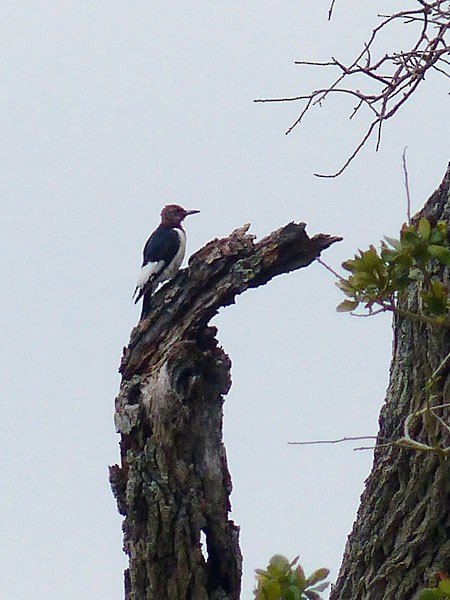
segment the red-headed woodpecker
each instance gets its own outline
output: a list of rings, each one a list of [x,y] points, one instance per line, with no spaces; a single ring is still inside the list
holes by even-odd
[[[186,236],[181,224],[186,216],[201,212],[197,210],[187,210],[178,205],[171,204],[165,206],[161,212],[161,223],[151,235],[144,246],[142,267],[134,294],[136,304],[143,295],[144,297],[141,318],[145,317],[149,309],[152,295],[159,284],[171,279],[176,275],[184,258],[186,246]]]

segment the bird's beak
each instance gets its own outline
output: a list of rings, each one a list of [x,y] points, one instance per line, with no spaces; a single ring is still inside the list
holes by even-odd
[[[186,210],[185,213],[186,211],[186,216],[196,214],[200,212],[200,210],[192,209],[190,210]]]

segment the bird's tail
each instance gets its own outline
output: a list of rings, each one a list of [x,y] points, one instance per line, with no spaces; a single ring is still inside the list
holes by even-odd
[[[140,319],[143,320],[148,314],[151,308],[152,299],[152,295],[151,290],[150,290],[143,295],[143,301],[141,315]]]
[[[153,290],[153,286],[147,284],[143,287],[137,286],[133,294],[132,299],[134,299],[134,303],[136,304],[147,292],[147,291],[151,294]]]

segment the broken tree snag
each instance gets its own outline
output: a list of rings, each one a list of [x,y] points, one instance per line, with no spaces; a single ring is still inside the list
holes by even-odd
[[[121,435],[121,466],[110,467],[110,480],[120,513],[124,515],[124,548],[129,557],[129,568],[125,573],[125,599],[130,600],[239,600],[242,564],[238,538],[239,528],[229,519],[231,483],[222,436],[222,404],[231,384],[230,360],[215,340],[216,328],[207,324],[221,307],[233,303],[235,296],[249,288],[264,285],[274,276],[307,266],[317,258],[322,251],[341,238],[320,234],[309,239],[304,224],[290,223],[255,244],[254,236],[248,234],[248,225],[236,230],[227,238],[212,241],[191,257],[188,268],[154,294],[151,313],[133,331],[121,363],[122,382],[116,402],[115,421],[117,430]],[[201,548],[200,537],[203,531],[207,548]]]

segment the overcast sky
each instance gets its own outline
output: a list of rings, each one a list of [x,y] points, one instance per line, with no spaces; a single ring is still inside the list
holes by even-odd
[[[118,460],[118,440],[113,423],[114,398],[119,387],[118,363],[140,311],[131,301],[144,242],[157,223],[162,205],[175,202],[202,212],[186,221],[189,255],[210,240],[248,222],[259,237],[291,221],[306,221],[309,234],[324,232],[345,237],[322,257],[336,268],[346,257],[387,235],[395,236],[407,216],[400,155],[407,145],[413,207],[417,211],[442,179],[449,158],[448,83],[431,75],[413,99],[385,129],[380,152],[368,146],[341,179],[314,179],[314,171],[332,171],[340,166],[363,132],[364,121],[347,122],[353,102],[328,101],[287,137],[284,133],[302,108],[297,103],[256,105],[253,98],[298,95],[326,82],[325,74],[294,65],[296,59],[352,58],[377,21],[377,14],[409,3],[337,0],[332,23],[327,22],[328,2],[250,0],[201,2],[132,0],[49,1],[3,0],[0,4],[0,143],[2,311],[2,403],[1,450],[2,459],[0,597],[12,600],[122,600],[124,559],[120,519],[107,480],[107,467]],[[272,554],[299,555],[307,571],[327,565],[335,578],[372,458],[372,452],[352,452],[352,445],[304,447],[286,445],[288,441],[374,434],[387,383],[391,346],[390,318],[357,319],[334,312],[341,298],[331,275],[317,263],[243,295],[215,319],[219,340],[233,360],[233,386],[225,402],[225,439],[233,482],[233,517],[240,526],[245,572],[242,598],[251,598],[254,568],[264,567]],[[385,39],[392,49],[407,49],[409,29]]]

